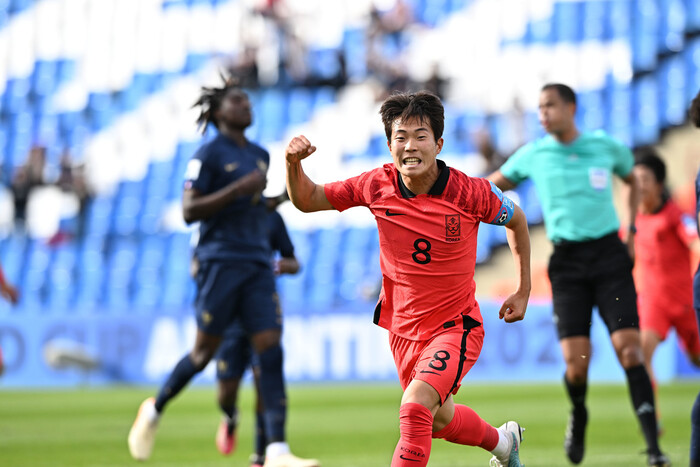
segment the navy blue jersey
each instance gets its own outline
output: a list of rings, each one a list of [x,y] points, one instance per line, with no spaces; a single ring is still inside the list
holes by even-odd
[[[212,217],[200,221],[199,240],[194,252],[200,261],[236,261],[245,260],[269,263],[271,252],[267,238],[267,210],[259,196],[245,196],[235,200]],[[203,145],[188,163],[185,175],[185,189],[193,189],[204,195],[215,192],[256,169],[266,172],[269,164],[269,155],[266,150],[250,142],[244,147],[239,147],[234,141],[223,135],[217,135],[213,140]]]
[[[277,211],[271,211],[268,217],[269,239],[272,251],[279,251],[280,255],[285,258],[294,258],[294,248],[282,217]]]

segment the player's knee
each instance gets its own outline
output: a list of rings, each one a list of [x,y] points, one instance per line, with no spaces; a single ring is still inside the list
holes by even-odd
[[[617,352],[619,361],[624,368],[629,368],[643,364],[644,364],[644,360],[643,353],[641,347],[637,345],[630,344],[624,346]]]
[[[582,385],[587,382],[587,366],[568,366],[566,372],[566,378],[569,383],[576,386]]]
[[[215,351],[208,348],[203,348],[201,349],[194,349],[190,354],[190,359],[192,363],[198,372],[202,371],[212,359],[214,355]]]
[[[260,367],[263,372],[275,371],[277,370],[281,371],[283,362],[283,352],[281,346],[277,345],[267,349],[264,351],[258,354],[259,362]]]

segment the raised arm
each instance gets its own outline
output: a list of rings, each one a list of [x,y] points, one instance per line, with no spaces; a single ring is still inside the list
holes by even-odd
[[[515,204],[513,217],[505,226],[507,230],[507,240],[512,253],[518,277],[517,288],[515,292],[505,300],[499,312],[499,317],[510,323],[524,319],[531,288],[530,249],[530,240],[526,216],[520,207]]]
[[[302,166],[301,161],[316,151],[316,147],[312,145],[305,136],[301,135],[292,139],[288,145],[285,152],[286,166],[286,176],[287,190],[291,201],[298,209],[304,212],[311,212],[323,210],[330,210],[334,209],[326,197],[323,185],[316,184],[304,173]]]
[[[494,183],[497,187],[503,191],[505,191],[514,189],[517,185],[512,182],[504,176],[500,170],[496,170],[485,178],[490,181]]]

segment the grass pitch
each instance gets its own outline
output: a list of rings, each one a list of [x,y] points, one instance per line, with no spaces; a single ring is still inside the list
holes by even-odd
[[[189,387],[169,406],[161,422],[153,456],[144,464],[131,460],[125,439],[140,402],[156,390],[152,388],[117,387],[101,389],[0,391],[0,466],[248,466],[247,458],[252,449],[252,390],[248,387],[241,393],[241,419],[236,453],[229,457],[222,457],[215,448],[214,437],[219,419],[213,387]],[[288,438],[294,452],[301,456],[318,458],[324,467],[361,467],[388,466],[398,437],[398,409],[401,393],[398,384],[378,385],[290,385],[289,390]],[[503,385],[463,385],[455,400],[471,406],[486,420],[497,426],[510,419],[518,420],[526,429],[520,457],[528,467],[568,466],[562,446],[568,406],[562,385]],[[632,411],[626,387],[622,385],[594,385],[589,388],[589,425],[584,466],[646,466],[643,439]],[[660,444],[676,466],[688,465],[690,410],[700,387],[697,382],[662,385],[659,389],[659,402],[665,432]],[[441,440],[434,440],[429,466],[487,466],[490,454],[478,448],[453,445]]]

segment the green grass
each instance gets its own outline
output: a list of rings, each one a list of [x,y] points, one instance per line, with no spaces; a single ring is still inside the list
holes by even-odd
[[[139,403],[154,392],[153,388],[118,387],[105,389],[0,391],[0,466],[117,466],[140,465],[128,456],[126,437]],[[323,467],[388,466],[398,435],[398,406],[401,394],[398,385],[291,385],[289,389],[290,407],[288,425],[288,437],[293,450],[299,455],[321,459]],[[569,465],[561,448],[566,420],[567,403],[561,385],[465,385],[455,399],[472,407],[491,424],[498,425],[509,419],[518,420],[526,429],[521,458],[528,467]],[[229,459],[220,455],[214,445],[214,435],[219,419],[212,387],[196,387],[188,389],[170,405],[162,420],[153,456],[146,466],[245,466],[252,447],[252,394],[248,387],[241,395],[241,420],[238,449]],[[644,443],[631,409],[626,387],[621,385],[593,385],[589,390],[589,426],[584,466],[646,466],[646,458],[641,453]],[[676,466],[688,465],[689,413],[698,390],[698,384],[675,383],[661,386],[659,400],[665,432],[660,442]],[[478,448],[453,445],[437,439],[433,444],[430,466],[488,465],[489,454]]]

